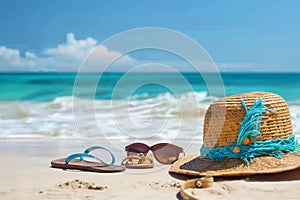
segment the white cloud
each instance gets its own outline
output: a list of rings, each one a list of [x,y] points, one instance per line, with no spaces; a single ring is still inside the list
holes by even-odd
[[[91,37],[81,40],[76,40],[75,35],[72,33],[67,34],[66,43],[59,45],[53,48],[44,49],[39,56],[31,52],[26,51],[22,57],[18,49],[11,49],[4,46],[0,46],[0,71],[77,71],[81,64],[91,51],[95,49],[97,51],[92,55],[97,55],[91,59],[94,63],[93,71],[98,71],[104,68],[101,64],[111,59],[116,57],[120,57],[117,62],[118,66],[126,65],[127,66],[134,63],[136,61],[134,59],[126,55],[122,56],[119,52],[115,51],[111,51],[106,47],[102,45],[97,46],[97,41]]]
[[[43,54],[52,58],[74,59],[78,61],[78,60],[82,61],[87,54],[96,46],[97,42],[95,39],[91,38],[87,38],[83,40],[77,40],[75,39],[75,35],[72,33],[68,33],[70,34],[67,34],[66,44],[61,44],[54,48],[51,48],[44,50]]]
[[[1,65],[8,65],[6,64],[16,65],[20,63],[20,51],[16,49],[11,49],[4,46],[0,46],[0,59],[1,57],[0,61]]]
[[[105,46],[101,45],[96,47],[89,56],[84,65],[85,68],[82,68],[82,72],[103,71],[116,71],[118,72],[123,71],[127,71],[134,66],[140,64],[135,59],[127,55],[123,55],[119,52],[115,51],[111,51]],[[112,65],[107,65],[112,61],[113,61],[116,60]],[[107,69],[105,68],[110,67]]]
[[[26,51],[25,54],[25,58],[34,59],[38,58],[37,57],[34,53]]]
[[[87,69],[83,70],[86,72],[99,71],[107,70],[105,68],[109,61],[119,58],[113,65],[109,67],[108,71],[120,72],[121,71],[127,71],[144,64],[155,62],[152,60],[137,60],[127,55],[121,55],[121,53],[117,51],[113,51],[102,45],[97,45],[98,42],[94,39],[90,37],[84,39],[76,40],[74,33],[67,33],[66,42],[55,47],[46,49],[43,50],[36,55],[35,53],[29,51],[25,51],[23,56],[20,51],[21,50],[9,48],[4,46],[0,46],[0,72],[17,71],[53,71],[76,72],[87,56],[89,56],[89,58],[86,62]],[[282,68],[283,65],[266,64],[245,62],[243,63],[231,62],[233,63],[216,63],[219,71],[226,72],[256,72],[269,71],[273,72],[288,71],[295,71],[295,68]],[[195,70],[192,66],[180,58],[176,60],[164,60],[158,59],[156,62],[168,66],[173,69],[180,71],[189,71],[194,72]],[[143,67],[140,69],[144,72],[161,71],[163,70],[157,66],[147,65],[147,68]],[[202,71],[210,71],[205,63],[201,62],[199,66],[205,66]]]

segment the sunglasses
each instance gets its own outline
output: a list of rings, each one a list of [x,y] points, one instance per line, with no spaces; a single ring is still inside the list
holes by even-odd
[[[147,145],[143,143],[134,143],[125,147],[125,151],[126,151],[128,156],[132,155],[136,155],[140,153],[144,154],[144,156],[151,150],[156,160],[162,164],[171,164],[175,162],[181,155],[182,153],[184,156],[184,152],[183,148],[177,146],[169,143],[159,143],[154,145],[150,147]]]

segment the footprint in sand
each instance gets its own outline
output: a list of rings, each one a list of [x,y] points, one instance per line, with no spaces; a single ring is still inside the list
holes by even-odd
[[[107,189],[107,186],[103,186],[95,185],[95,183],[91,182],[87,182],[76,179],[77,180],[70,181],[63,183],[59,184],[58,187],[62,189],[81,189],[98,190],[102,190]]]
[[[173,181],[171,182],[166,183],[154,182],[149,184],[149,186],[150,186],[155,189],[162,188],[175,188],[177,189],[181,187],[181,184],[178,182]]]

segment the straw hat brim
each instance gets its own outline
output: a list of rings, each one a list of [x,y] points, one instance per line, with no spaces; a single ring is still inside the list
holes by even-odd
[[[267,156],[263,156],[254,158],[252,163],[245,164],[241,159],[226,158],[224,161],[213,160],[208,158],[204,158],[198,155],[188,155],[178,159],[175,163],[173,163],[169,171],[169,172],[187,175],[196,176],[243,176],[259,174],[266,174],[277,173],[291,170],[295,169],[300,168],[300,156],[298,151],[294,153],[286,153],[283,157],[279,159],[274,157]]]

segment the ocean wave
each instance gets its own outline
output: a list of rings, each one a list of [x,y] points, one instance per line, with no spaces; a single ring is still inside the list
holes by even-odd
[[[59,97],[49,102],[31,102],[27,101],[3,102],[0,103],[0,119],[2,123],[0,137],[30,137],[34,136],[41,137],[70,137],[79,136],[84,138],[89,137],[126,138],[130,137],[143,138],[151,138],[149,137],[162,138],[178,137],[182,132],[186,132],[186,136],[181,137],[189,137],[191,133],[196,132],[194,123],[198,123],[199,119],[203,118],[206,109],[213,98],[208,96],[206,92],[194,92],[177,95],[173,95],[168,93],[161,94],[153,98],[145,98],[147,95],[136,96],[121,100],[96,100],[84,99],[71,96]]]
[[[121,100],[98,100],[84,99],[71,96],[60,97],[48,102],[28,102],[24,101],[4,102],[0,102],[0,119],[1,123],[0,130],[0,138],[50,138],[79,138],[83,139],[100,138],[105,138],[111,140],[126,140],[130,138],[137,139],[174,140],[174,139],[187,140],[196,139],[201,141],[203,123],[205,112],[211,102],[218,98],[207,95],[207,92],[191,92],[175,95],[168,93],[162,93],[153,98],[149,98],[144,94],[134,96]],[[293,102],[290,106],[291,116],[293,123],[293,128],[299,140],[300,125],[297,123],[300,119],[300,104]]]

